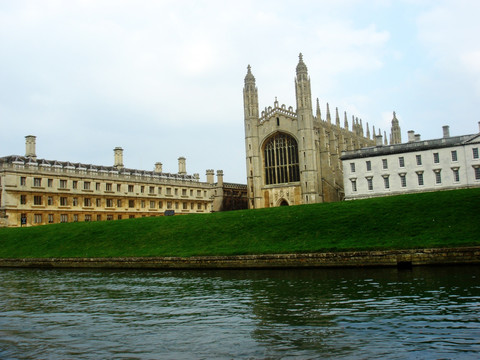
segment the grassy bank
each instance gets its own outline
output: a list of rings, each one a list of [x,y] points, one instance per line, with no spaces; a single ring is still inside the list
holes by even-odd
[[[307,205],[198,215],[146,218],[101,222],[56,224],[37,227],[0,229],[0,258],[63,257],[115,257],[223,255],[359,250],[452,247],[480,245],[480,189],[469,189],[388,197],[337,203]]]

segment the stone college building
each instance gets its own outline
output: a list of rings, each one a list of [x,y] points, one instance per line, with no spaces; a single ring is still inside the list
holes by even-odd
[[[322,119],[318,98],[316,104],[316,114],[313,113],[310,80],[306,66],[300,53],[295,79],[296,109],[279,104],[276,99],[273,105],[260,112],[255,78],[249,65],[244,82],[244,118],[248,198],[248,208],[261,208],[279,206],[338,201],[344,198],[343,170],[340,155],[343,150],[353,150],[374,145],[367,122],[365,135],[362,121],[353,117],[350,127],[345,112],[342,127],[338,110],[336,108],[334,121],[332,121],[328,103],[326,111],[326,118]],[[400,130],[397,120],[397,128],[392,128],[391,142],[399,142]],[[372,136],[376,133],[373,127]]]
[[[138,170],[125,168],[123,164],[123,149],[119,147],[114,149],[114,166],[104,166],[43,159],[36,159],[36,136],[26,136],[26,156],[13,155],[0,158],[0,226],[16,227],[68,222],[113,220],[151,216],[200,213],[246,208],[246,186],[241,184],[223,183],[223,170],[217,170],[217,182],[214,178],[214,170],[206,170],[207,182],[200,182],[198,174],[188,175],[186,169],[186,160],[183,156],[178,159],[178,173],[168,173],[163,171],[161,163],[156,163],[153,171]]]

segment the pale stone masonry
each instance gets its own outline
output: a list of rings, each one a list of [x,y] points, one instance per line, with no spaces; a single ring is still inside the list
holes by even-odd
[[[385,146],[380,135],[378,137],[376,146],[342,153],[343,169],[346,200],[409,193],[476,187],[480,187],[480,133],[450,137],[449,126],[443,126],[443,138],[421,141],[419,135],[409,130],[409,141],[405,143]]]
[[[163,173],[162,163],[156,163],[153,171],[138,170],[125,168],[123,162],[123,150],[120,146],[114,149],[114,166],[102,166],[53,160],[37,159],[35,147],[36,136],[28,135],[26,139],[26,156],[14,155],[0,158],[0,226],[16,227],[65,222],[112,220],[169,214],[181,214],[204,213],[225,210],[224,191],[233,196],[246,199],[246,186],[238,184],[223,184],[223,170],[217,170],[217,182],[214,182],[214,170],[207,170],[207,182],[200,182],[198,174],[188,175],[186,171],[186,160],[183,156],[178,159],[178,173]]]
[[[313,113],[310,78],[301,53],[296,70],[295,86],[296,96],[296,109],[282,105],[275,99],[273,107],[269,106],[260,112],[258,100],[258,92],[255,79],[249,65],[244,82],[244,118],[248,198],[248,208],[261,208],[278,206],[337,201],[344,199],[343,171],[340,157],[342,150],[352,150],[374,145],[375,127],[370,134],[368,122],[364,128],[362,121],[353,116],[350,125],[345,111],[342,126],[338,109],[336,107],[333,122],[328,103],[326,107],[326,117],[322,118],[318,98],[316,102],[316,114]],[[398,121],[395,116],[392,124],[391,143],[401,142]]]

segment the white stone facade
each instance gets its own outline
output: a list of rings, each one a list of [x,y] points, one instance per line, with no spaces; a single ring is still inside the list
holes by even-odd
[[[438,139],[421,141],[410,132],[410,141],[406,143],[387,146],[383,145],[352,151],[342,152],[343,169],[346,200],[410,193],[474,187],[480,187],[480,133],[476,134],[450,137],[448,127],[444,127],[444,138]]]

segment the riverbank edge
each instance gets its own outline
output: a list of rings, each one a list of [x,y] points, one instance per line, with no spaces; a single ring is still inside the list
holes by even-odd
[[[135,257],[113,258],[30,258],[14,259],[4,258],[0,259],[0,267],[41,268],[99,268],[122,269],[249,269],[272,268],[310,268],[333,267],[405,267],[425,265],[480,264],[480,246],[472,247],[414,249],[390,250],[330,252],[312,253],[247,255],[226,256],[166,257]]]

